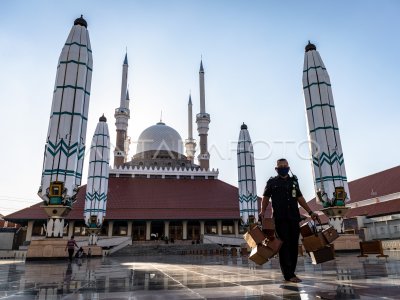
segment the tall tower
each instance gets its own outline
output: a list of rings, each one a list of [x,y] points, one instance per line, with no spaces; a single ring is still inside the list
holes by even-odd
[[[127,89],[128,69],[128,59],[126,53],[123,65],[122,74],[121,92],[120,103],[120,107],[116,109],[114,114],[116,121],[116,129],[117,133],[116,138],[116,146],[114,152],[114,167],[118,167],[123,165],[127,161],[128,157],[130,140],[127,134],[128,125],[128,121],[130,118],[129,101],[130,103],[128,88]]]
[[[194,161],[196,144],[194,139],[193,138],[193,123],[192,108],[192,104],[191,95],[189,95],[188,110],[188,139],[185,140],[186,154],[187,158],[193,163]]]
[[[78,188],[81,184],[82,172],[85,150],[87,124],[91,85],[92,69],[92,53],[86,21],[81,17],[76,19],[61,53],[59,58],[51,108],[51,112],[45,149],[41,182],[38,194],[44,201],[44,210],[49,216],[46,229],[46,237],[62,237],[64,228],[64,218],[69,212],[75,199]]]
[[[204,70],[202,60],[201,61],[199,73],[200,100],[200,113],[196,117],[197,128],[200,139],[200,153],[198,156],[199,163],[201,168],[208,170],[209,168],[209,162],[210,156],[208,150],[208,144],[207,140],[210,120],[210,114],[206,113],[205,104],[205,93],[204,74]]]
[[[93,136],[90,152],[88,177],[85,198],[84,218],[89,234],[89,245],[93,245],[97,243],[97,235],[100,231],[106,212],[108,185],[109,170],[110,148],[109,132],[106,117],[103,115],[99,120]]]
[[[324,207],[333,206],[344,206],[344,201],[350,198],[342,149],[330,80],[329,76],[318,51],[316,50],[316,46],[309,42],[305,49],[303,76],[303,87],[307,116],[315,187],[318,198],[323,203]]]
[[[252,222],[257,215],[258,217],[257,191],[256,186],[255,168],[253,147],[249,133],[247,129],[247,125],[242,123],[238,141],[237,152],[238,174],[239,200],[240,215],[244,225],[249,225],[249,219],[253,218]]]

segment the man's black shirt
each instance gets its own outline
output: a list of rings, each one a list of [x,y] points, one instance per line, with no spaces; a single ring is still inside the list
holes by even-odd
[[[298,203],[297,198],[303,196],[299,188],[298,182],[296,177],[291,177],[283,178],[279,176],[269,178],[266,185],[263,195],[264,196],[271,198],[273,210],[273,214],[274,218],[279,219],[288,219],[298,221],[300,221],[300,215],[298,207]]]

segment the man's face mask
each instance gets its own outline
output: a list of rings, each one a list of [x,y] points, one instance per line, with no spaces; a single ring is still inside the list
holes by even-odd
[[[290,169],[289,167],[279,167],[277,168],[276,169],[277,173],[281,176],[285,176],[289,174],[288,173]]]

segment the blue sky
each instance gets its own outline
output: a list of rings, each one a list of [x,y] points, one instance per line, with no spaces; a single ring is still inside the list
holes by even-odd
[[[2,171],[0,175],[0,213],[6,214],[41,200],[36,195],[40,182],[43,155],[58,57],[75,18],[82,14],[88,22],[94,62],[87,142],[91,140],[99,116],[103,113],[108,117],[112,142],[116,139],[113,112],[119,102],[122,61],[127,47],[129,60],[129,81],[131,100],[131,116],[129,134],[135,141],[144,129],[156,123],[162,109],[164,122],[178,130],[184,140],[187,136],[187,99],[191,89],[195,113],[199,112],[198,72],[200,58],[202,54],[206,75],[206,108],[211,116],[209,142],[213,147],[211,154],[211,166],[220,169],[220,179],[237,186],[236,143],[242,121],[247,124],[255,147],[257,186],[260,195],[267,179],[274,174],[275,160],[283,156],[287,157],[307,199],[314,197],[312,173],[308,150],[303,141],[307,140],[304,100],[301,81],[305,46],[308,40],[315,43],[330,74],[341,136],[348,179],[352,180],[399,165],[399,95],[397,87],[400,81],[399,69],[400,3],[396,1],[363,1],[0,1],[0,104],[1,145],[0,152]],[[88,153],[83,173],[87,177]],[[135,153],[136,145],[132,144],[131,155]]]

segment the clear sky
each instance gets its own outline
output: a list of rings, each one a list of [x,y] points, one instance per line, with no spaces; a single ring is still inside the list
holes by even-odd
[[[211,150],[211,167],[219,168],[221,180],[237,186],[236,144],[242,121],[247,124],[255,147],[257,187],[260,195],[267,179],[274,174],[275,159],[287,156],[294,173],[298,175],[305,198],[310,200],[314,195],[312,172],[306,141],[307,137],[304,99],[302,89],[302,75],[304,47],[309,39],[316,44],[330,75],[341,136],[348,179],[353,180],[400,164],[399,117],[400,1],[265,1],[150,1],[35,1],[1,0],[0,5],[0,136],[1,140],[0,213],[5,215],[41,200],[36,194],[40,183],[43,156],[58,58],[75,18],[83,14],[88,23],[94,61],[88,127],[86,142],[90,142],[100,115],[104,113],[108,119],[111,135],[111,142],[115,141],[114,109],[119,106],[122,63],[127,47],[129,62],[129,80],[131,103],[130,135],[135,142],[143,130],[159,121],[161,109],[164,122],[178,130],[183,139],[187,138],[187,102],[190,89],[192,93],[194,115],[199,112],[198,72],[201,54],[205,68],[206,110],[211,116],[209,135]],[[84,173],[86,179],[89,153],[86,154]],[[130,156],[135,153],[136,144],[132,144]]]

